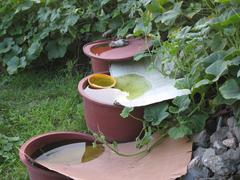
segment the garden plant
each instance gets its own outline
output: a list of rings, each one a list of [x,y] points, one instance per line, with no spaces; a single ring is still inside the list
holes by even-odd
[[[17,112],[11,111],[14,106],[10,97],[20,98],[22,92],[14,91],[10,94],[6,91],[10,87],[22,87],[21,91],[29,94],[21,101],[27,100],[37,88],[38,77],[30,75],[33,82],[18,82],[18,78],[28,79],[28,71],[38,72],[38,65],[45,67],[52,63],[56,66],[65,59],[75,59],[80,61],[82,45],[87,42],[106,37],[120,38],[133,37],[151,38],[153,45],[152,49],[144,53],[137,54],[133,59],[137,62],[147,58],[153,61],[147,70],[156,69],[166,76],[177,80],[175,86],[180,89],[189,89],[191,94],[145,107],[143,119],[138,119],[143,122],[144,127],[141,135],[136,140],[137,147],[142,147],[149,144],[152,134],[158,132],[162,135],[167,135],[175,139],[193,135],[202,131],[209,120],[222,118],[227,118],[233,115],[239,123],[240,116],[240,0],[105,0],[64,0],[60,2],[56,0],[11,0],[0,2],[0,69],[1,75],[0,90],[0,172],[8,179],[13,178],[12,166],[16,163],[16,148],[25,140],[36,133],[44,132],[41,130],[21,135],[21,128],[27,124],[27,117],[31,121],[32,112],[28,112],[22,108],[17,109]],[[63,70],[59,73],[62,78],[52,80],[54,85],[60,83],[60,88],[76,88],[70,82],[76,82],[77,77],[72,76],[69,69],[68,74]],[[51,103],[59,103],[59,107],[66,106],[73,118],[79,115],[77,108],[73,107],[73,104],[81,105],[79,101],[75,103],[77,94],[71,94],[73,102],[68,102],[69,99]],[[121,115],[125,117],[132,116],[133,108],[125,107]],[[21,83],[27,83],[35,87],[30,91],[26,90]],[[75,127],[70,126],[72,122],[69,116],[69,128],[64,125],[63,129],[68,129],[76,130]],[[45,71],[43,74],[39,72],[39,76],[51,76],[51,72]],[[57,124],[66,119],[59,116],[59,122],[53,122]],[[46,99],[45,106],[55,106],[48,104],[50,100]],[[54,98],[49,90],[49,99]],[[62,92],[53,96],[61,96]],[[10,167],[4,166],[5,162]],[[14,93],[20,93],[16,97]],[[6,131],[9,127],[10,132]],[[47,126],[44,131],[48,130]]]

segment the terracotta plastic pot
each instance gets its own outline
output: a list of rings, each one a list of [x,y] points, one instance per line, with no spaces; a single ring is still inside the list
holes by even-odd
[[[127,46],[116,48],[111,48],[107,45],[113,40],[101,40],[92,42],[87,44],[83,46],[83,50],[86,55],[91,58],[92,68],[94,73],[104,72],[105,71],[109,71],[109,67],[111,63],[116,62],[120,62],[132,60],[134,55],[138,53],[146,50],[151,47],[152,44],[149,40],[147,41],[143,39],[128,39],[129,43]]]
[[[70,178],[50,170],[33,165],[26,157],[25,154],[29,155],[28,156],[32,157],[34,153],[38,151],[40,149],[49,145],[61,142],[63,142],[63,141],[67,143],[69,140],[69,143],[80,142],[91,142],[95,140],[92,136],[80,133],[70,132],[54,132],[46,134],[45,134],[34,137],[29,140],[21,146],[19,153],[20,159],[22,162],[26,167],[28,171],[29,176],[31,180],[65,180]]]
[[[88,128],[97,133],[102,132],[109,141],[126,142],[133,141],[138,136],[142,129],[142,123],[139,121],[130,117],[123,119],[120,115],[124,107],[114,105],[104,104],[102,102],[98,102],[93,99],[86,94],[84,90],[88,84],[88,77],[84,77],[79,83],[78,87],[79,93],[83,96],[84,110],[85,117]],[[142,118],[144,112],[143,108],[135,108],[134,112],[132,113],[135,117]]]

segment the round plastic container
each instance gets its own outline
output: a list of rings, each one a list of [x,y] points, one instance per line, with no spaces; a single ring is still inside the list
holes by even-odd
[[[45,134],[34,137],[30,139],[21,146],[19,153],[20,159],[22,162],[26,167],[27,168],[30,179],[31,180],[69,180],[70,178],[56,172],[48,170],[49,169],[39,167],[34,165],[29,161],[25,155],[26,154],[30,157],[38,150],[45,146],[50,144],[54,144],[60,142],[65,142],[69,141],[71,142],[76,141],[81,142],[79,141],[86,142],[91,142],[95,140],[92,136],[81,133],[71,132],[53,132],[51,133]]]
[[[132,60],[134,55],[141,52],[145,51],[150,48],[151,48],[152,44],[151,44],[150,40],[141,39],[137,38],[138,39],[128,39],[129,44],[123,47],[113,48],[109,47],[108,43],[109,44],[112,40],[101,40],[92,42],[85,45],[84,44],[83,50],[86,55],[91,58],[92,68],[94,73],[105,72],[105,71],[109,72],[109,67],[111,63],[115,62],[119,62],[128,61]]]
[[[83,90],[88,86],[88,77],[84,77],[79,83],[78,88],[79,93],[81,94],[83,98],[85,118],[88,128],[93,131],[97,133],[101,133],[105,135],[106,139],[110,141],[125,142],[134,141],[141,131],[143,126],[141,122],[131,117],[124,119],[120,115],[124,107],[113,105],[106,104],[97,101],[88,96]],[[134,112],[132,113],[135,117],[142,118],[144,112],[143,108],[135,108]]]

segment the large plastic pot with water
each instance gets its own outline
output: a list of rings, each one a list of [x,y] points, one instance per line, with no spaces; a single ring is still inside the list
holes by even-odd
[[[51,133],[45,134],[34,137],[30,139],[22,145],[19,151],[19,155],[22,162],[26,167],[28,171],[29,176],[31,180],[65,180],[69,179],[69,178],[56,172],[52,171],[31,162],[30,161],[28,157],[30,157],[34,159],[34,157],[39,150],[48,146],[60,144],[64,142],[65,145],[68,144],[79,142],[92,142],[95,140],[92,136],[81,133],[71,132],[53,132]]]
[[[106,138],[106,139],[110,141],[125,142],[133,141],[138,136],[142,129],[142,122],[132,117],[129,117],[125,119],[119,116],[123,109],[123,107],[115,105],[111,105],[103,103],[104,102],[97,101],[88,95],[84,90],[88,85],[88,80],[89,76],[84,78],[79,82],[78,89],[83,98],[84,110],[85,119],[87,124],[88,128],[94,132],[98,133],[102,133]],[[136,108],[132,114],[132,115],[139,118],[143,118],[143,108]]]
[[[128,43],[127,45],[122,47],[112,48],[108,44],[112,41],[111,39],[105,40],[100,40],[89,43],[83,46],[83,52],[91,59],[92,69],[94,73],[105,72],[105,71],[109,72],[109,66],[113,63],[120,62],[124,62],[132,60],[134,56],[138,53],[145,51],[150,48],[152,44],[151,44],[150,40],[146,39],[134,38],[136,39],[127,39]]]

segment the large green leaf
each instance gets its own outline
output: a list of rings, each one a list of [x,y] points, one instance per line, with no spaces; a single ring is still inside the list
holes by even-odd
[[[66,33],[68,32],[69,28],[70,27],[76,24],[79,18],[80,17],[76,14],[70,14],[69,17],[68,15],[64,21],[65,23],[61,29],[60,28],[61,33],[65,34]]]
[[[186,76],[184,78],[178,79],[176,80],[175,87],[179,89],[191,89],[192,86],[192,82],[191,78],[190,78]]]
[[[188,126],[182,125],[179,127],[173,127],[169,129],[168,133],[170,137],[174,139],[178,139],[184,137],[184,136],[192,134],[192,130],[187,127]]]
[[[200,12],[202,9],[201,4],[199,3],[190,3],[190,6],[185,10],[184,15],[191,19],[192,17],[193,19],[193,16]]]
[[[19,63],[19,57],[15,56],[13,57],[9,60],[8,60],[6,64],[7,64],[7,70],[9,74],[15,74],[13,73],[17,72],[18,67]]]
[[[207,67],[205,71],[207,74],[211,74],[212,75],[216,77],[212,80],[214,82],[218,80],[227,70],[228,69],[227,66],[228,65],[226,61],[222,60],[217,60],[219,61],[216,61],[208,67]]]
[[[222,104],[231,105],[233,104],[238,100],[234,99],[227,99],[223,98],[221,94],[219,94],[221,93],[217,94],[215,98],[213,99],[211,103],[213,103],[211,104],[215,106],[224,105]]]
[[[169,108],[169,112],[176,114],[174,113],[179,113],[186,110],[189,106],[191,102],[188,96],[179,96],[175,98],[172,102],[175,106],[170,106]]]
[[[215,52],[214,52],[208,56],[206,57],[201,61],[205,67],[207,67],[214,63],[215,62],[220,60],[224,60],[225,55],[226,57],[227,52],[223,51],[217,51]]]
[[[101,2],[101,6],[103,6],[107,4],[107,3],[111,1],[109,0],[102,0]]]
[[[235,25],[240,23],[240,12],[239,14],[238,10],[232,8],[232,9],[227,10],[222,14],[218,17],[214,19],[216,20],[212,23],[213,28],[214,27],[217,28],[221,28],[228,27],[230,25]]]
[[[144,118],[147,122],[151,122],[153,126],[157,126],[158,125],[165,119],[169,116],[169,113],[167,111],[168,107],[168,103],[166,102],[162,102],[157,104],[156,104],[145,107],[144,112]]]
[[[56,41],[49,41],[46,48],[48,53],[48,58],[51,59],[61,58],[64,57],[65,54],[67,50],[67,47],[65,45],[61,45]]]
[[[150,4],[148,4],[146,8],[149,9],[147,10],[153,13],[162,13],[164,9],[163,6],[167,1],[168,0],[152,0]]]
[[[213,52],[216,51],[223,50],[227,44],[227,39],[223,38],[220,34],[216,34],[213,36],[213,40],[212,38],[210,46]]]
[[[175,3],[173,9],[170,10],[163,13],[156,18],[155,21],[157,23],[161,22],[162,23],[166,25],[170,25],[174,24],[176,19],[181,15],[181,10],[182,2],[177,2],[179,3]]]
[[[28,49],[27,52],[26,56],[27,54],[27,59],[30,60],[35,60],[40,54],[42,50],[42,47],[40,42],[36,41],[35,43],[34,41]]]
[[[146,26],[145,27],[144,23],[141,22],[141,23],[136,24],[136,25],[134,29],[134,31],[133,31],[135,36],[146,35],[150,33],[152,29],[152,23],[150,23]]]
[[[198,112],[194,114],[193,114],[190,119],[191,119],[191,126],[193,127],[191,127],[195,133],[197,133],[203,130],[205,125],[206,121],[208,118],[209,117],[207,113],[203,112]]]
[[[226,99],[236,99],[240,100],[240,88],[236,80],[232,79],[230,79],[226,81],[219,89],[221,93],[222,96]]]
[[[0,44],[0,54],[6,53],[11,50],[12,46],[14,43],[13,38],[5,38]]]
[[[18,6],[16,9],[15,14],[16,14],[21,11],[24,11],[30,9],[33,5],[33,1],[27,1],[19,5]]]
[[[40,22],[44,22],[48,21],[51,14],[51,9],[47,7],[43,7],[39,9],[37,13],[38,14],[37,17]]]
[[[199,88],[206,85],[211,84],[211,81],[207,79],[203,79],[201,80],[195,84],[194,85],[192,89],[192,90],[195,89]]]

